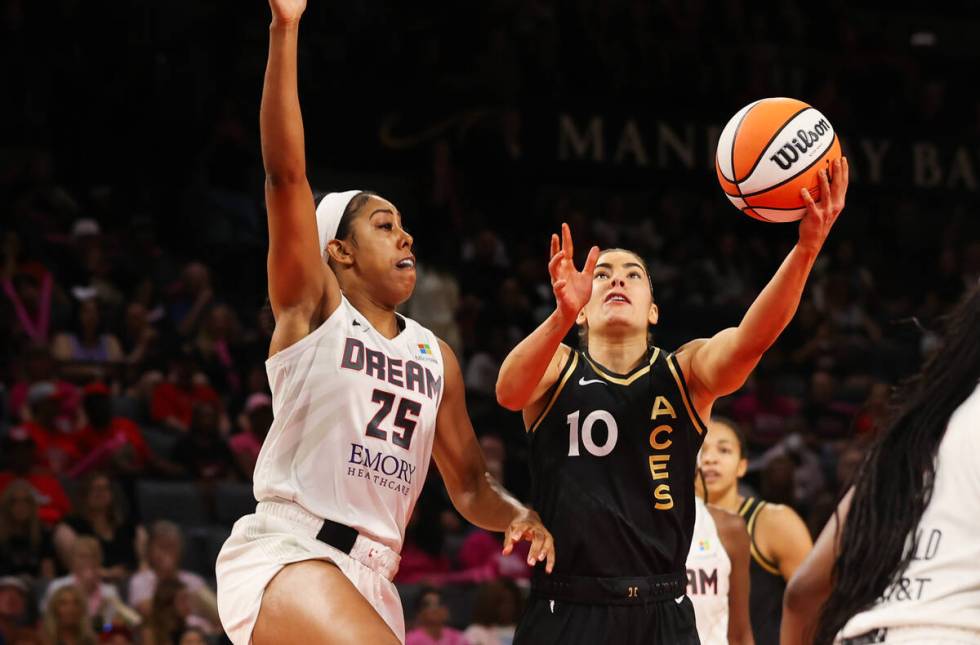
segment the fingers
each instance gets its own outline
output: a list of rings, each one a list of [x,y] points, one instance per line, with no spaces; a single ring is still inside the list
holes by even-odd
[[[557,251],[551,258],[549,262],[548,269],[553,281],[555,280],[558,274],[558,270],[559,266],[564,259],[564,255]]]
[[[587,257],[583,273],[590,276],[594,273],[599,255],[599,249],[597,246],[593,246],[590,250],[588,257]]]
[[[572,237],[571,236],[570,229],[567,223],[562,223],[562,249],[566,258],[571,259],[574,257]]]
[[[535,566],[540,561],[544,559],[543,547],[545,539],[544,534],[540,531],[528,531],[532,534],[531,546],[529,550],[527,562],[529,566]]]
[[[820,201],[826,206],[832,205],[833,195],[831,191],[828,170],[824,169],[818,173],[818,180],[820,188]]]
[[[521,540],[524,530],[521,526],[515,524],[510,527],[504,538],[504,546],[502,551],[503,555],[509,555],[513,550],[515,544]]]
[[[560,249],[559,239],[557,234],[552,234],[551,238],[550,251],[549,258],[553,258],[559,253]]]
[[[835,210],[842,208],[848,183],[849,176],[846,159],[843,158],[834,162],[834,180],[832,185],[834,193],[834,200]]]
[[[553,570],[556,558],[553,537],[547,533],[544,547],[545,551],[546,564],[545,571],[550,574]]]
[[[817,209],[817,207],[809,190],[805,188],[801,188],[801,196],[808,212],[811,215],[815,213]]]

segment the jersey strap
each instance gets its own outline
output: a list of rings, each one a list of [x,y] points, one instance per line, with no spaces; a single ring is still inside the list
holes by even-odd
[[[693,404],[693,400],[690,394],[685,380],[679,364],[674,353],[670,353],[667,357],[666,363],[676,383],[685,408],[691,420],[693,426],[700,436],[706,432],[706,427],[695,410]]]
[[[543,410],[527,431],[532,434],[539,426],[553,407],[558,397],[577,366],[578,360],[578,351],[572,350],[568,358],[564,367],[560,372],[547,406]]]
[[[750,549],[752,557],[760,567],[770,574],[777,576],[781,576],[777,564],[762,554],[756,543],[755,532],[758,516],[762,509],[766,506],[767,502],[752,497],[748,497],[739,509],[738,514],[745,519],[748,532],[750,536]]]

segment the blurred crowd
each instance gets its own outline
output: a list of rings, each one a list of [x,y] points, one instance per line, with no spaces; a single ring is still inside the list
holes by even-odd
[[[213,559],[235,518],[250,511],[250,475],[273,416],[264,363],[274,323],[265,296],[265,224],[256,116],[265,52],[267,9],[223,2],[159,6],[136,0],[102,8],[67,0],[52,3],[0,0],[0,64],[5,75],[0,150],[0,643],[202,643],[222,640],[214,599]],[[592,244],[633,248],[649,262],[661,318],[653,340],[666,350],[736,323],[796,240],[794,227],[754,223],[731,208],[706,173],[649,186],[565,181],[530,164],[522,121],[526,106],[548,101],[588,107],[612,102],[665,111],[663,94],[706,116],[713,101],[735,108],[753,98],[780,94],[807,97],[843,129],[904,127],[919,135],[980,134],[980,100],[950,80],[975,63],[976,52],[956,49],[960,30],[980,22],[964,3],[962,25],[936,24],[951,48],[922,51],[908,45],[918,15],[894,13],[881,31],[878,14],[859,3],[829,3],[817,17],[787,1],[754,8],[745,2],[497,1],[475,7],[369,2],[310,6],[300,53],[311,172],[316,189],[372,188],[395,200],[416,240],[419,259],[417,291],[402,310],[451,344],[462,360],[471,416],[491,471],[521,498],[528,493],[526,449],[520,418],[497,407],[492,394],[501,360],[554,306],[546,268],[548,235],[568,221],[580,253]],[[796,318],[744,388],[714,407],[746,428],[752,456],[746,484],[768,500],[793,505],[816,533],[861,458],[895,383],[914,371],[936,344],[935,321],[980,274],[980,229],[976,195],[913,190],[897,184],[867,191],[853,183],[846,208],[814,270]],[[501,557],[498,536],[469,525],[454,511],[433,468],[407,534],[398,583],[412,626],[409,643],[509,644],[529,575],[521,553]],[[387,152],[376,140],[378,123],[397,109],[438,119],[449,106],[490,106],[472,129],[433,131],[407,152]]]

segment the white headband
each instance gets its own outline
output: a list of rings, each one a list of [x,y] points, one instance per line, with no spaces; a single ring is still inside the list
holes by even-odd
[[[362,191],[358,190],[350,190],[350,191],[330,193],[323,197],[316,209],[316,218],[320,252],[324,254],[328,242],[336,237],[341,219],[351,200]]]

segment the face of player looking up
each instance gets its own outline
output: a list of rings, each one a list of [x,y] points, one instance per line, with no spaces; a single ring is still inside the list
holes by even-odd
[[[715,421],[708,421],[708,430],[699,455],[699,466],[703,474],[709,500],[718,500],[736,486],[739,478],[745,474],[748,460],[743,456],[737,434],[726,424]]]
[[[411,297],[416,282],[415,259],[413,250],[414,239],[402,226],[401,215],[392,203],[382,197],[370,196],[355,212],[350,223],[349,234],[331,252],[331,265],[344,291],[348,293],[352,289],[362,290],[379,304],[393,308]]]
[[[590,300],[578,315],[577,324],[587,324],[590,338],[606,336],[627,336],[640,333],[645,339],[649,326],[657,322],[658,310],[653,301],[648,274],[641,260],[631,252],[612,249],[599,256],[593,278],[593,286]]]

